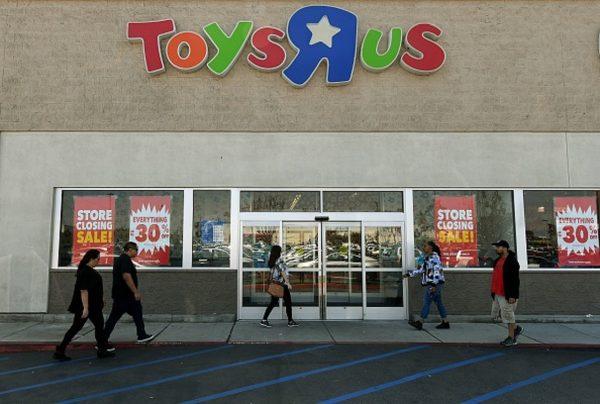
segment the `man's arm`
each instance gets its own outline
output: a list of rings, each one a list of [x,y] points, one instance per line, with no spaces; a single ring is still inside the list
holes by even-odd
[[[82,302],[83,310],[81,317],[83,319],[87,318],[89,314],[89,299],[88,290],[80,290],[80,294]]]
[[[136,301],[142,300],[141,299],[141,295],[134,282],[132,277],[130,273],[125,272],[122,276],[123,276],[123,279],[127,285],[134,295]]]

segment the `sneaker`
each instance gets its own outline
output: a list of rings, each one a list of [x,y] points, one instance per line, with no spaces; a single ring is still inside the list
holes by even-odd
[[[104,350],[99,350],[97,353],[97,357],[101,359],[106,358],[114,357],[115,356],[115,352],[111,352]]]
[[[271,328],[272,327],[268,320],[262,319],[264,320],[261,320],[259,324],[264,327],[269,328]]]
[[[442,322],[434,328],[438,329],[450,329],[450,325],[449,322]]]
[[[518,336],[522,334],[524,330],[524,328],[520,326],[517,326],[514,333],[515,337],[514,339],[516,340],[518,337]]]
[[[53,355],[53,359],[57,360],[61,362],[69,361],[72,359],[64,353],[57,350],[56,350]]]
[[[299,325],[298,323],[293,320],[289,321],[288,322],[288,327],[298,327]]]
[[[137,339],[137,343],[147,343],[152,341],[156,336],[157,335],[150,335],[146,334],[146,335],[142,337]]]
[[[517,342],[515,338],[508,337],[503,341],[500,344],[506,347],[511,347],[517,345]]]
[[[109,344],[108,343],[105,349],[108,352],[115,352],[116,350],[116,349],[113,345]],[[98,346],[96,345],[95,344],[94,348],[97,352],[98,350]]]
[[[421,321],[417,320],[409,320],[408,324],[414,327],[418,330],[422,330],[423,328],[423,324]]]

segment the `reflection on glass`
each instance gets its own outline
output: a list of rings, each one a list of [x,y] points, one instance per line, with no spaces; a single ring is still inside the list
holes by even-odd
[[[403,306],[402,276],[401,272],[366,272],[367,302],[367,306],[374,307],[399,307]]]
[[[195,267],[229,267],[230,263],[230,191],[222,190],[200,190],[194,192],[193,214],[194,228],[193,236],[192,265]]]
[[[278,244],[279,236],[279,226],[243,226],[243,241],[242,245],[243,249],[243,268],[268,268],[268,260],[271,248],[273,245]]]
[[[320,194],[316,191],[242,191],[240,194],[240,210],[243,212],[320,212]]]
[[[269,275],[269,272],[259,271],[261,272],[243,272],[243,289],[242,294],[243,306],[248,307],[266,306],[271,300],[270,296],[267,292]]]
[[[327,272],[327,306],[362,306],[362,272]]]
[[[289,268],[296,268],[300,269],[307,268],[319,268],[318,255],[318,226],[313,224],[307,225],[292,225],[284,223],[284,258]]]
[[[403,212],[403,193],[398,191],[325,191],[323,194],[323,208],[325,212]]]
[[[331,267],[340,268],[361,267],[362,256],[361,255],[361,238],[360,225],[326,225],[325,237],[326,243],[326,254],[325,261],[326,267],[331,268]]]
[[[319,295],[318,272],[290,272],[290,280],[292,287],[292,299],[295,306],[319,306]]]
[[[581,268],[597,266],[594,262],[600,262],[600,257],[594,257],[591,249],[572,253],[570,259],[559,259],[559,252],[556,215],[555,198],[570,198],[575,203],[580,197],[595,198],[596,205],[590,212],[595,211],[595,215],[591,214],[589,220],[597,224],[600,205],[600,192],[592,191],[567,191],[553,190],[551,191],[524,191],[524,200],[528,267],[533,268]],[[588,211],[584,207],[583,211]]]
[[[388,268],[393,267],[398,268],[402,268],[402,240],[401,227],[383,226],[380,227],[368,226],[365,229],[365,264],[367,268]]]

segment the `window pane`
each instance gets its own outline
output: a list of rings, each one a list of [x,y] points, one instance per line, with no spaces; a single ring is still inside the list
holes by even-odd
[[[598,235],[598,203],[600,193],[595,191],[526,191],[524,194],[528,267],[553,268],[571,268],[600,267],[600,253]]]
[[[367,292],[367,306],[372,307],[399,307],[403,306],[402,276],[401,272],[366,272]]]
[[[377,227],[371,226],[365,226],[365,264],[367,268],[402,268],[402,240],[401,227],[393,226],[381,226]]]
[[[327,306],[362,306],[362,272],[327,272]]]
[[[268,268],[268,263],[271,247],[276,244],[278,244],[279,236],[279,226],[244,226],[243,231],[243,268]]]
[[[318,239],[318,227],[316,224],[298,225],[292,225],[284,222],[284,241],[283,252],[285,260],[289,268],[307,269],[308,268],[319,268]]]
[[[403,212],[403,193],[395,191],[328,191],[323,193],[324,203],[324,212]]]
[[[248,307],[254,307],[261,306],[265,307],[270,303],[271,298],[267,291],[268,286],[269,272],[243,272],[243,289],[242,294],[243,306]]]
[[[85,190],[83,191],[63,191],[62,198],[59,255],[59,267],[75,266],[88,249],[95,248],[101,251],[100,266],[112,266],[113,259],[122,253],[122,246],[129,241],[138,243],[139,254],[134,260],[138,265],[148,267],[182,267],[183,217],[183,191],[146,191],[142,190],[132,191],[101,191]]]
[[[496,256],[495,248],[490,244],[500,239],[506,239],[515,250],[515,235],[512,191],[414,191],[414,200],[415,245],[417,250],[415,254],[420,255],[423,244],[429,240],[436,240],[442,251],[442,261],[446,267],[491,267]]]
[[[362,263],[361,246],[361,238],[360,225],[338,225],[326,224],[325,236],[326,244],[326,249],[325,266],[329,268],[335,267],[340,268],[360,267]]]
[[[290,272],[290,282],[292,285],[292,298],[294,306],[319,306],[319,297],[318,272]]]
[[[193,237],[192,265],[195,267],[230,267],[230,191],[219,190],[211,191],[200,190],[194,192],[193,215],[194,230]]]
[[[242,212],[320,212],[320,199],[319,192],[313,191],[242,191],[240,195],[240,208]]]

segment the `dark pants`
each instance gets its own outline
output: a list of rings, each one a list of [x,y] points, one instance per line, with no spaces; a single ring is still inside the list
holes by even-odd
[[[123,314],[127,313],[132,317],[136,326],[138,339],[144,338],[146,335],[143,319],[141,302],[134,299],[114,299],[111,312],[106,322],[105,331],[107,341],[108,340],[116,324]]]
[[[86,318],[81,318],[81,313],[75,313],[72,325],[66,333],[61,343],[57,349],[59,351],[64,353],[68,345],[79,331],[81,330],[88,319],[92,322],[95,328],[95,336],[99,350],[101,350],[105,348],[107,344],[107,339],[104,332],[104,318],[101,311],[93,311],[95,312],[90,312],[88,318]]]
[[[288,321],[292,321],[292,304],[291,295],[288,287],[284,285],[283,287],[284,291],[283,299],[285,304]],[[271,301],[266,310],[264,314],[263,319],[267,320],[269,316],[274,307],[278,305],[279,301],[278,297],[271,296]]]

